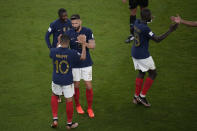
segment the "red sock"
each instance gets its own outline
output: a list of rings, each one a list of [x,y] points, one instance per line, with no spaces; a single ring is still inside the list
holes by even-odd
[[[86,89],[86,96],[88,105],[88,109],[91,109],[92,108],[93,98],[93,89],[92,88],[90,89]]]
[[[135,95],[138,96],[140,95],[138,94],[140,94],[143,82],[143,79],[141,78],[136,78],[136,84]]]
[[[79,100],[79,96],[80,92],[79,93],[79,88],[75,88],[75,92],[74,97],[76,106],[80,106]]]
[[[51,105],[53,118],[57,117],[58,115],[58,96],[56,96],[52,95],[51,98]]]
[[[147,77],[142,90],[141,94],[145,96],[147,92],[151,86],[154,80],[150,79],[152,78]]]
[[[66,102],[66,107],[67,119],[67,123],[71,123],[72,122],[73,112],[73,101],[69,101],[71,102]]]

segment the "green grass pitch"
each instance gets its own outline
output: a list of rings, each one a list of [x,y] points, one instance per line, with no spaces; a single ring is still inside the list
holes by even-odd
[[[95,119],[88,118],[87,114],[83,115],[78,115],[74,110],[74,121],[79,122],[79,127],[74,130],[81,131],[183,131],[188,130],[193,131],[197,129],[197,86],[196,82],[197,78],[197,28],[190,28],[183,25],[180,25],[176,32],[172,33],[167,39],[158,44],[150,41],[150,51],[155,61],[157,68],[158,76],[148,94],[147,98],[151,101],[152,107],[148,109],[141,106],[137,106],[131,103],[134,92],[135,78],[137,73],[134,69],[130,54],[131,44],[125,44],[124,41],[129,33],[129,15],[128,4],[123,4],[121,0],[18,0],[0,0],[0,102],[0,131],[53,131],[50,127],[51,119],[52,118],[50,105],[51,87],[52,64],[49,58],[49,51],[44,40],[45,33],[48,28],[49,24],[57,18],[57,10],[62,7],[67,8],[69,16],[75,13],[80,13],[83,21],[83,25],[92,29],[96,40],[96,48],[91,54],[94,62],[93,71],[94,109],[95,113]],[[197,16],[196,8],[197,0],[150,0],[149,7],[155,17],[154,21],[149,25],[153,31],[158,35],[166,31],[171,23],[169,17],[178,13],[185,19],[196,20]],[[66,118],[65,103],[59,104],[59,131],[65,130]],[[80,100],[85,110],[87,106],[86,103],[84,83],[80,89],[81,93]]]

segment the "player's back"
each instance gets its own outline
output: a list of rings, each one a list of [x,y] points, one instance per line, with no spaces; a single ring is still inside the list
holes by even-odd
[[[134,37],[135,35],[134,43],[132,47],[132,56],[137,59],[144,59],[149,57],[150,55],[148,49],[149,45],[149,41],[150,37],[149,38],[148,34],[150,30],[146,23],[141,22],[140,20],[136,20],[134,26]]]
[[[73,83],[72,67],[73,67],[77,60],[81,59],[80,58],[76,51],[67,48],[63,48],[62,47],[58,48],[52,48],[50,54],[50,56],[53,60],[53,78],[52,78],[54,83],[56,84],[63,85],[69,85]]]

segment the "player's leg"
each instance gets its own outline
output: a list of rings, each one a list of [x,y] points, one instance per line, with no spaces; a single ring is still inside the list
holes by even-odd
[[[88,107],[87,111],[90,118],[93,118],[94,117],[94,113],[92,108],[93,100],[93,96],[92,81],[92,66],[88,67],[82,68],[82,78],[85,82],[86,90],[86,96]]]
[[[85,81],[86,91],[86,96],[88,107],[87,111],[90,118],[93,118],[94,117],[94,113],[92,108],[93,100],[93,95],[92,82],[90,81]]]
[[[61,103],[62,102],[61,95],[59,95],[58,98],[58,103]]]
[[[140,9],[143,10],[145,8],[147,8],[149,3],[149,0],[141,0],[139,1]]]
[[[75,92],[74,97],[75,101],[76,109],[79,114],[84,114],[84,112],[81,106],[79,101],[80,93],[79,89],[80,85],[81,73],[81,68],[73,68],[72,70],[73,74],[74,86]]]
[[[56,128],[58,124],[58,96],[52,93],[51,100],[51,107],[52,111],[53,121],[51,125],[52,128]]]
[[[62,90],[60,86],[52,82],[52,91],[51,102],[51,106],[53,119],[53,123],[51,125],[52,128],[56,128],[58,124],[58,95],[62,94]]]
[[[157,75],[156,69],[154,70],[149,70],[148,72],[149,74],[145,81],[143,88],[140,94],[140,99],[142,100],[140,100],[142,104],[143,104],[147,107],[150,107],[151,106],[149,102],[147,101],[146,96],[146,95],[148,91],[152,85]]]
[[[129,43],[134,39],[133,32],[134,34],[134,30],[133,26],[136,19],[137,8],[138,2],[137,0],[129,0],[130,15],[130,33],[129,37],[125,40],[125,43]]]
[[[73,100],[74,90],[74,86],[72,83],[71,85],[65,86],[63,86],[63,93],[66,100],[66,107],[67,121],[67,125],[66,127],[67,129],[76,128],[78,125],[79,124],[72,121],[73,117]]]
[[[138,98],[140,94],[143,83],[144,78],[145,74],[145,72],[142,72],[140,69],[139,72],[135,82],[135,94],[133,99],[133,103],[136,104],[138,104],[139,103]]]

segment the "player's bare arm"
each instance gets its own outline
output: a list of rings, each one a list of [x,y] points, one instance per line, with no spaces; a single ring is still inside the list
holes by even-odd
[[[165,33],[159,36],[154,35],[152,38],[152,40],[158,43],[162,41],[164,39],[172,32],[176,30],[178,26],[178,24],[174,24],[170,26],[169,30]]]
[[[81,55],[80,60],[85,60],[86,58],[86,47],[85,43],[82,43],[82,51]]]
[[[86,47],[90,49],[94,49],[96,45],[95,42],[95,40],[89,40],[87,44],[86,40],[86,36],[84,35],[79,35],[78,38],[79,43],[84,42],[85,42]]]
[[[195,27],[197,27],[197,21],[188,21],[183,19],[182,18],[180,23],[184,24],[188,26]]]
[[[190,21],[182,19],[178,14],[176,17],[174,16],[171,17],[171,20],[176,23],[181,24],[182,24],[192,27],[197,27],[197,21]]]
[[[58,42],[56,48],[57,46],[57,48],[61,46],[60,41],[61,43],[61,38],[62,34],[61,33],[58,37]]]

